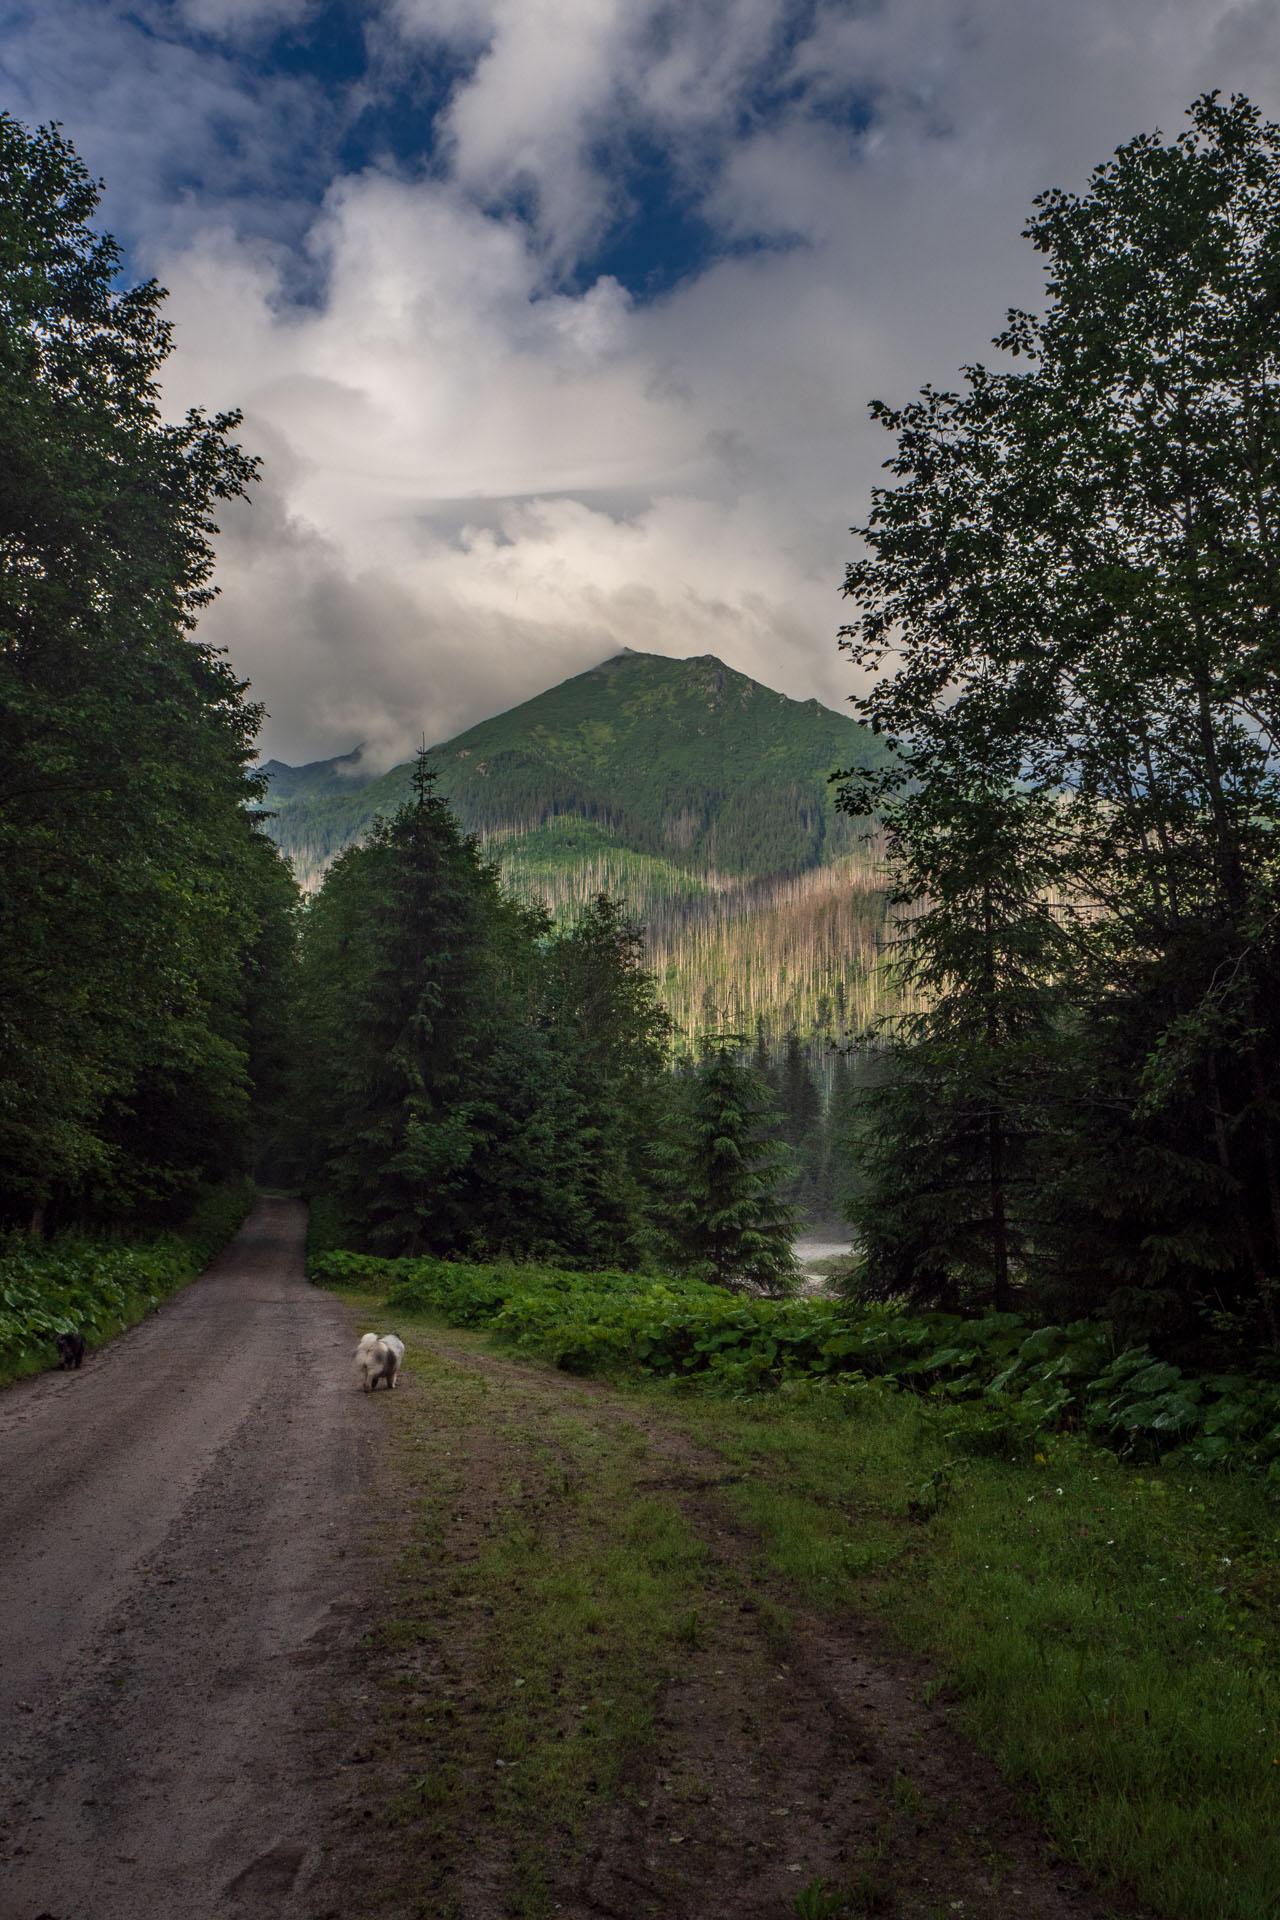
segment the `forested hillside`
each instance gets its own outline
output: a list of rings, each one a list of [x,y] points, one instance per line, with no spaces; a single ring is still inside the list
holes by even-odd
[[[758,878],[802,870],[854,849],[857,834],[835,807],[827,777],[834,770],[887,755],[863,726],[814,702],[794,702],[708,656],[685,660],[626,652],[430,750],[440,792],[466,831],[483,835],[524,835],[564,816],[597,825],[627,850],[668,861],[687,874]],[[408,764],[364,782],[356,754],[298,769],[267,762],[273,835],[291,856],[302,885],[311,885],[330,859],[408,797],[412,770]]]
[[[658,974],[677,1035],[690,1047],[707,1025],[765,1022],[777,1045],[792,1026],[814,1040],[861,1026],[883,1005],[883,912],[875,863],[863,842],[865,825],[839,812],[829,775],[850,765],[886,765],[888,751],[865,727],[814,702],[795,702],[708,657],[684,661],[626,652],[430,751],[440,793],[464,828],[478,835],[512,892],[564,919],[604,892],[623,900],[645,929],[647,958]],[[295,769],[270,760],[269,830],[291,857],[303,886],[316,885],[330,859],[408,797],[411,769],[405,765],[373,780],[362,775],[359,752]]]

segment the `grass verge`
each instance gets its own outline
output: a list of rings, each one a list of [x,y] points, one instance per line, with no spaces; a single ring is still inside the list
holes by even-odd
[[[937,1662],[967,1728],[1013,1782],[1027,1788],[1061,1852],[1093,1875],[1117,1881],[1167,1920],[1273,1920],[1280,1908],[1280,1683],[1277,1673],[1280,1556],[1274,1503],[1255,1482],[1181,1472],[1135,1471],[1077,1440],[1063,1439],[1029,1465],[962,1454],[966,1436],[954,1408],[931,1408],[875,1383],[841,1397],[728,1408],[706,1399],[681,1401],[680,1422],[745,1474],[726,1496],[763,1539],[770,1564],[804,1597],[827,1610],[855,1605],[877,1613],[907,1646]]]
[[[667,1382],[625,1387],[627,1400],[647,1407],[742,1476],[719,1495],[758,1537],[779,1586],[836,1619],[851,1609],[879,1616],[905,1646],[929,1659],[970,1734],[1025,1791],[1064,1855],[1169,1920],[1274,1920],[1280,1909],[1280,1524],[1267,1484],[1178,1461],[1135,1468],[1075,1436],[1044,1442],[1034,1458],[985,1455],[991,1437],[979,1410],[900,1392],[884,1381],[797,1382],[791,1389],[735,1403]],[[529,1915],[541,1911],[534,1860],[575,1846],[592,1796],[614,1790],[627,1746],[644,1739],[653,1663],[669,1659],[705,1601],[705,1567],[677,1502],[638,1496],[625,1446],[543,1416],[545,1440],[529,1443],[527,1477],[510,1486],[469,1553],[449,1515],[457,1484],[446,1438],[456,1417],[473,1451],[495,1425],[525,1416],[492,1402],[482,1382],[453,1382],[454,1412],[437,1418],[447,1455],[424,1499],[430,1545],[405,1562],[396,1631],[412,1639],[414,1619],[436,1622],[442,1598],[468,1631],[437,1652],[455,1678],[417,1725],[424,1751],[444,1751],[443,1770],[413,1789],[447,1860],[447,1826],[462,1807],[513,1848],[529,1844]],[[463,1693],[475,1678],[500,1706],[477,1723],[489,1730],[479,1758],[469,1757]],[[542,1376],[567,1396],[575,1385],[551,1373]]]
[[[537,1367],[528,1368],[529,1385],[494,1394],[483,1374],[428,1352],[429,1322],[401,1320],[412,1350],[414,1383],[397,1408],[398,1465],[416,1497],[404,1549],[392,1559],[381,1621],[367,1648],[369,1684],[382,1683],[381,1708],[365,1751],[395,1784],[379,1810],[384,1826],[411,1835],[411,1890],[400,1884],[392,1898],[400,1910],[444,1920],[460,1913],[459,1876],[472,1887],[488,1875],[509,1891],[503,1910],[524,1920],[549,1912],[549,1880],[575,1876],[586,1825],[595,1809],[622,1791],[625,1769],[652,1736],[654,1691],[692,1636],[707,1587],[706,1552],[674,1499],[636,1484],[646,1442],[631,1426],[594,1419],[592,1407],[558,1405],[574,1388]],[[377,1320],[376,1301],[356,1296],[353,1302]]]

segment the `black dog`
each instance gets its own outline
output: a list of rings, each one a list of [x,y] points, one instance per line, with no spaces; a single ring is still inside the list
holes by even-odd
[[[60,1356],[59,1369],[81,1368],[86,1349],[86,1342],[82,1333],[76,1332],[60,1333],[56,1336],[56,1345]]]

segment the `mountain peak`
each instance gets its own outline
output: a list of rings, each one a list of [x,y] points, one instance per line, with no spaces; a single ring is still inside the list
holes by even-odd
[[[857,829],[835,809],[828,778],[833,768],[882,759],[886,749],[853,719],[811,701],[795,701],[706,654],[682,659],[627,650],[432,749],[440,793],[469,832],[519,838],[558,820],[578,821],[638,854],[663,859],[689,872],[760,878],[806,870],[852,849]],[[410,764],[365,781],[351,755],[272,779],[273,833],[297,854],[300,869],[309,874],[403,802],[410,790]]]
[[[347,753],[326,760],[292,766],[272,758],[257,769],[270,778],[272,802],[288,800],[300,795],[310,798],[322,793],[348,792],[366,784],[371,777],[362,767],[364,743],[360,743]]]

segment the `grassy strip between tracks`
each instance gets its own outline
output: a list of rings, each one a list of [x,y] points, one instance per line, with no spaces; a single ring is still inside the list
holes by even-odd
[[[93,1350],[139,1321],[202,1270],[243,1221],[256,1195],[253,1183],[246,1178],[204,1189],[185,1226],[134,1240],[99,1240],[70,1233],[44,1244],[16,1234],[0,1240],[0,1384],[43,1371],[57,1363],[56,1335],[79,1330]]]
[[[1172,1463],[1131,1467],[1075,1436],[1046,1441],[1034,1457],[1015,1461],[966,1452],[965,1409],[872,1382],[732,1402],[666,1383],[618,1386],[619,1397],[682,1430],[744,1475],[720,1495],[757,1534],[779,1589],[836,1614],[851,1607],[880,1616],[907,1647],[930,1658],[972,1736],[1026,1792],[1064,1854],[1171,1920],[1274,1920],[1280,1909],[1280,1535],[1275,1499],[1258,1481]],[[450,1481],[436,1453],[418,1453],[425,1530],[406,1565],[401,1629],[412,1638],[415,1580],[458,1583],[448,1602],[471,1622],[467,1640],[454,1642],[457,1674],[483,1672],[483,1697],[428,1707],[414,1737],[439,1734],[444,1760],[412,1790],[442,1862],[457,1809],[458,1742],[479,1736],[494,1750],[482,1793],[486,1829],[528,1853],[528,1914],[539,1913],[536,1866],[553,1829],[570,1848],[584,1809],[615,1788],[627,1746],[643,1739],[652,1672],[707,1605],[701,1552],[676,1503],[636,1498],[625,1457],[583,1454],[587,1440],[566,1430],[528,1445],[532,1493],[511,1488],[475,1556],[451,1564],[431,1547],[446,1524]],[[476,1431],[523,1417],[481,1381],[456,1382]],[[421,1369],[432,1319],[401,1307],[369,1317],[399,1324]]]
[[[551,1882],[576,1872],[589,1816],[619,1793],[628,1761],[652,1736],[655,1693],[664,1673],[696,1634],[707,1598],[704,1549],[673,1499],[636,1487],[644,1437],[594,1421],[573,1383],[556,1378],[553,1405],[535,1391],[540,1368],[528,1368],[531,1390],[496,1387],[486,1375],[431,1352],[432,1324],[416,1318],[403,1320],[414,1382],[396,1408],[400,1466],[411,1490],[413,1521],[404,1551],[394,1559],[383,1618],[370,1646],[366,1682],[382,1706],[358,1758],[377,1762],[385,1787],[376,1814],[405,1862],[390,1897],[397,1911],[450,1920],[470,1908],[465,1888],[501,1887],[501,1911],[532,1920],[552,1911]],[[374,1325],[377,1299],[356,1298]]]

